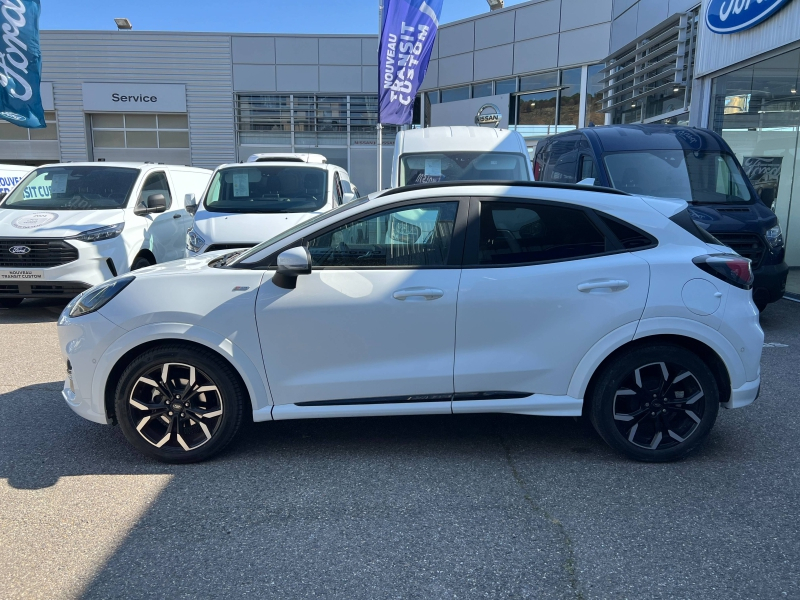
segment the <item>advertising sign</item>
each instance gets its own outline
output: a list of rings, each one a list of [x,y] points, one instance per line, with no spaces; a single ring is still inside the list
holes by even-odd
[[[782,161],[783,157],[745,157],[742,164],[744,171],[751,182],[762,199],[771,197],[773,201],[777,199],[782,167]],[[768,197],[763,194],[763,190],[768,190]]]
[[[430,126],[479,126],[489,128],[496,128],[507,129],[509,125],[509,117],[511,98],[508,93],[494,96],[449,102],[442,104],[431,104],[430,109]]]
[[[706,14],[706,25],[712,31],[719,34],[731,34],[749,29],[772,17],[792,0],[710,0]]]
[[[41,74],[41,55],[39,43],[39,26],[40,4],[39,0],[0,0],[0,27],[3,33],[0,45],[0,118],[25,128],[46,128],[40,92]]]
[[[413,116],[413,106],[417,92],[425,77],[437,31],[442,8],[443,0],[387,0],[385,8],[385,16],[380,43],[379,81],[380,97],[379,122],[385,124],[403,125],[411,123]]]

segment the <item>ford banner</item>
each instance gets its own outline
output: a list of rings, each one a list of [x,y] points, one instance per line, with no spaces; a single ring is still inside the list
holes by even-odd
[[[381,34],[379,72],[380,106],[379,122],[383,124],[404,125],[412,122],[414,100],[426,74],[442,10],[443,0],[386,0],[385,16]]]
[[[0,29],[2,29],[2,39],[0,45],[0,118],[26,128],[42,128],[46,127],[40,92],[41,68],[41,56],[39,42],[39,26],[40,0],[0,0]]]

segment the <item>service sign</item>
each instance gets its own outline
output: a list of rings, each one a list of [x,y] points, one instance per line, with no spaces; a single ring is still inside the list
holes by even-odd
[[[749,29],[772,17],[792,0],[710,0],[706,14],[706,25],[712,31],[719,34],[731,34]]]
[[[136,112],[187,113],[185,84],[149,84],[127,83],[82,83],[84,112]]]

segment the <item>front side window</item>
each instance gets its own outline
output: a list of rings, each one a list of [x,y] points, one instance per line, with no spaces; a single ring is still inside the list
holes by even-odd
[[[42,167],[34,170],[21,182],[0,206],[9,209],[38,210],[46,209],[55,210],[96,210],[125,208],[132,190],[140,174],[139,169],[127,168],[84,166],[61,166],[57,167]]]
[[[649,150],[644,151],[609,153],[604,156],[604,161],[614,188],[634,194],[670,198],[679,198],[691,203],[705,204],[750,203],[754,201],[736,161],[730,154],[718,152],[699,152],[688,150]]]
[[[487,181],[496,180],[509,181],[529,180],[527,165],[528,157],[521,154],[493,152],[448,152],[446,153],[420,153],[403,155],[400,160],[401,164],[400,185],[409,185],[449,181]]]
[[[344,225],[310,240],[308,245],[314,267],[345,267],[350,268],[443,266],[447,264],[451,246],[458,202],[442,202],[400,207],[369,216]]]
[[[215,173],[205,201],[205,207],[212,212],[255,213],[305,213],[314,212],[324,208],[326,204],[327,170],[321,168],[301,166],[271,165],[264,164],[257,166],[223,168]]]
[[[517,202],[481,202],[480,216],[478,261],[480,265],[510,265],[573,259],[594,256],[614,249],[582,210],[556,206]]]
[[[149,175],[145,181],[140,194],[140,202],[146,202],[149,197],[160,194],[164,195],[168,210],[172,203],[172,197],[165,172],[157,172]]]

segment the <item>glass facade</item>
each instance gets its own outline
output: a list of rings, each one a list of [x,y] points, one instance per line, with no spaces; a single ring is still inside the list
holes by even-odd
[[[765,203],[771,205],[778,216],[787,244],[786,260],[790,267],[800,268],[800,160],[797,155],[800,148],[800,96],[797,91],[800,84],[800,48],[728,73],[713,80],[712,87],[710,126],[730,144]],[[800,294],[800,278],[795,270],[790,276],[788,291]]]
[[[38,129],[30,129],[18,126],[6,121],[0,121],[0,140],[5,141],[19,141],[58,140],[58,135],[56,121],[56,112],[46,111],[45,118],[46,128]]]
[[[95,148],[123,148],[136,149],[155,148],[186,149],[190,147],[188,118],[187,114],[131,114],[109,113],[91,115],[91,123],[93,144]]]

